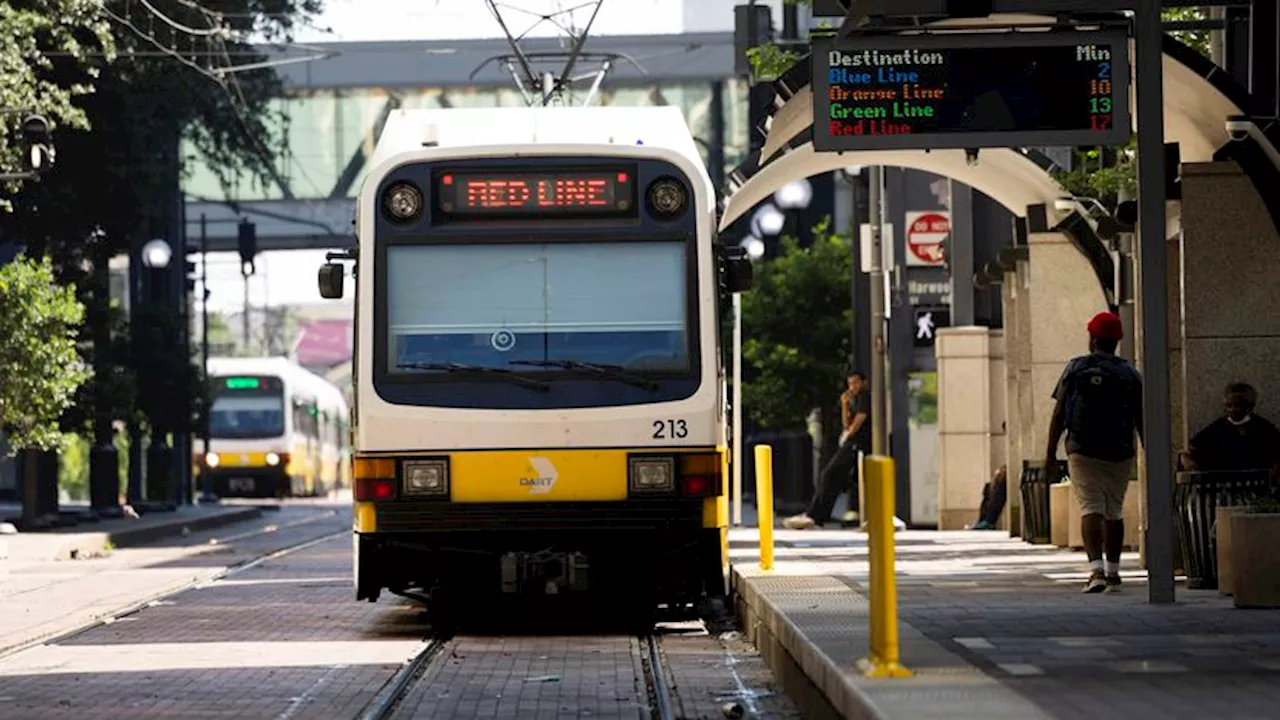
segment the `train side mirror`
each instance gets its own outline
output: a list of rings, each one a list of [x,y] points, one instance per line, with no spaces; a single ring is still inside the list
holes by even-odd
[[[318,283],[320,294],[324,299],[339,299],[343,297],[344,287],[344,267],[337,263],[326,263],[320,267],[318,275]]]
[[[723,275],[723,285],[726,292],[731,293],[741,293],[749,290],[753,287],[754,273],[754,268],[746,252],[742,247],[722,247],[720,256]]]
[[[748,291],[753,288],[754,278],[754,267],[747,257],[731,259],[726,269],[726,279],[730,293],[739,293]]]

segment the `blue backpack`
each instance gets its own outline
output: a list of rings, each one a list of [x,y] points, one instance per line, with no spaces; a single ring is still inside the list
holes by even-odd
[[[1141,402],[1140,381],[1136,371],[1124,360],[1117,357],[1093,354],[1074,361],[1066,379],[1066,397],[1065,418],[1068,452],[1106,461],[1118,462],[1135,457],[1135,438],[1136,402]]]

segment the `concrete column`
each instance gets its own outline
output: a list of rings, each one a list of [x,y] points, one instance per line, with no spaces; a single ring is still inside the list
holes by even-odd
[[[982,486],[991,476],[991,386],[990,336],[987,328],[968,326],[938,330],[935,344],[938,372],[938,530],[964,529],[965,524],[976,520],[982,496]]]
[[[1023,322],[1028,291],[1022,287],[1022,281],[1016,271],[1005,273],[1001,288],[1004,308],[1005,374],[1006,461],[1009,467],[1008,480],[1008,498],[1004,518],[1004,524],[1014,536],[1020,535],[1020,475],[1021,463],[1024,457],[1022,444],[1023,406],[1021,389],[1024,381],[1021,368],[1026,364],[1029,349],[1027,332]]]
[[[1169,417],[1171,425],[1171,436],[1175,450],[1186,446],[1189,436],[1185,420],[1185,365],[1183,353],[1184,342],[1182,316],[1182,264],[1181,233],[1167,241],[1168,272],[1166,285],[1168,306],[1168,332],[1170,351],[1170,374],[1171,380]],[[1148,525],[1147,506],[1145,498],[1148,478],[1144,456],[1140,453],[1137,460],[1139,521],[1138,536],[1139,567],[1146,567],[1146,545],[1145,538]],[[1142,330],[1140,326],[1125,329],[1133,334],[1135,351],[1132,359],[1139,368],[1143,367],[1144,359],[1142,355]],[[1136,298],[1135,316],[1141,317],[1142,299],[1140,295]],[[1141,283],[1140,268],[1134,263],[1135,283],[1138,287]],[[1175,559],[1180,558],[1180,549],[1175,547]],[[1175,207],[1171,212],[1178,213]]]
[[[1005,401],[1007,427],[1004,462],[1008,465],[1009,491],[1007,525],[1014,536],[1020,536],[1022,517],[1020,484],[1023,461],[1042,461],[1054,402],[1051,396],[1068,359],[1088,352],[1086,325],[1091,315],[1106,309],[1105,297],[1096,276],[1084,255],[1062,233],[1037,233],[1029,236],[1029,259],[1018,261],[1015,271],[1006,273],[1003,288],[1005,306],[1004,359],[1007,395]]]
[[[990,466],[992,471],[1006,464],[1007,452],[1006,414],[1007,410],[1007,394],[1005,344],[1005,332],[1001,329],[988,330],[989,339],[988,343],[989,403],[989,440]]]
[[[1183,441],[1220,416],[1222,392],[1229,382],[1248,382],[1258,389],[1260,400],[1258,412],[1274,422],[1280,422],[1280,315],[1275,311],[1280,308],[1280,236],[1253,185],[1234,162],[1183,164],[1181,271],[1183,322],[1183,390],[1185,412],[1180,420]]]
[[[1051,396],[1067,362],[1072,358],[1088,352],[1087,323],[1094,314],[1107,310],[1106,298],[1089,262],[1064,234],[1056,233],[1037,233],[1029,236],[1031,286],[1034,290],[1031,296],[1029,317],[1031,330],[1030,382],[1032,423],[1023,424],[1031,436],[1024,436],[1032,455],[1023,459],[1042,459],[1054,402]]]

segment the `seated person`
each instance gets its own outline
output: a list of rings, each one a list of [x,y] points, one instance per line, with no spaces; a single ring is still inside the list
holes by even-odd
[[[1209,424],[1193,438],[1187,452],[1180,454],[1180,469],[1210,471],[1270,470],[1273,478],[1280,477],[1280,431],[1273,423],[1254,413],[1258,399],[1258,392],[1246,383],[1235,383],[1227,387],[1224,402],[1224,416]]]
[[[983,488],[983,498],[979,510],[979,518],[977,522],[965,529],[980,530],[991,530],[996,529],[1007,499],[1007,466],[1002,466],[995,471],[992,478]]]

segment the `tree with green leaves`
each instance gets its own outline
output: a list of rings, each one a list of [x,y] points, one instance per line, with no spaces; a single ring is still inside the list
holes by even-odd
[[[25,167],[22,144],[17,141],[20,126],[28,113],[39,113],[56,125],[82,130],[88,127],[88,117],[77,101],[92,90],[99,68],[98,59],[111,59],[114,46],[110,30],[96,0],[13,0],[0,3],[0,126],[0,167],[7,173]],[[17,190],[17,183],[9,183],[5,194]]]
[[[73,289],[57,284],[50,261],[19,257],[0,268],[0,424],[12,448],[49,450],[57,448],[62,436],[57,422],[71,404],[77,389],[92,375],[77,353],[76,336],[84,317],[84,306],[76,300]]]
[[[34,86],[24,97],[53,121],[58,162],[42,181],[12,189],[12,212],[0,216],[0,227],[7,236],[23,240],[31,257],[56,257],[55,272],[63,283],[74,285],[89,310],[91,328],[81,344],[84,362],[93,362],[102,381],[81,396],[81,402],[92,401],[92,411],[70,413],[63,425],[85,433],[92,427],[95,447],[112,448],[112,420],[137,420],[132,374],[151,374],[140,362],[177,370],[177,386],[185,388],[198,373],[185,342],[158,346],[145,358],[135,352],[131,337],[166,331],[140,325],[125,332],[111,323],[106,272],[108,259],[149,238],[163,237],[180,247],[179,186],[188,161],[182,152],[184,139],[195,148],[234,198],[237,179],[243,174],[262,182],[272,176],[282,128],[272,104],[283,92],[278,76],[267,66],[257,43],[287,41],[295,27],[320,11],[320,0],[54,0],[3,3],[0,15],[0,67],[13,69],[20,60],[36,79],[17,73],[10,79],[0,69],[0,89]],[[72,32],[78,46],[65,39],[67,31],[38,30],[39,22],[51,27],[78,22],[98,33]]]
[[[831,232],[828,219],[814,227],[812,247],[802,249],[795,237],[782,238],[780,256],[757,265],[755,287],[742,295],[744,376],[743,409],[753,421],[765,427],[783,430],[803,430],[814,407],[821,410],[825,435],[833,439],[840,429],[838,399],[851,351],[850,337],[851,303],[849,276],[852,271],[851,239]]]

